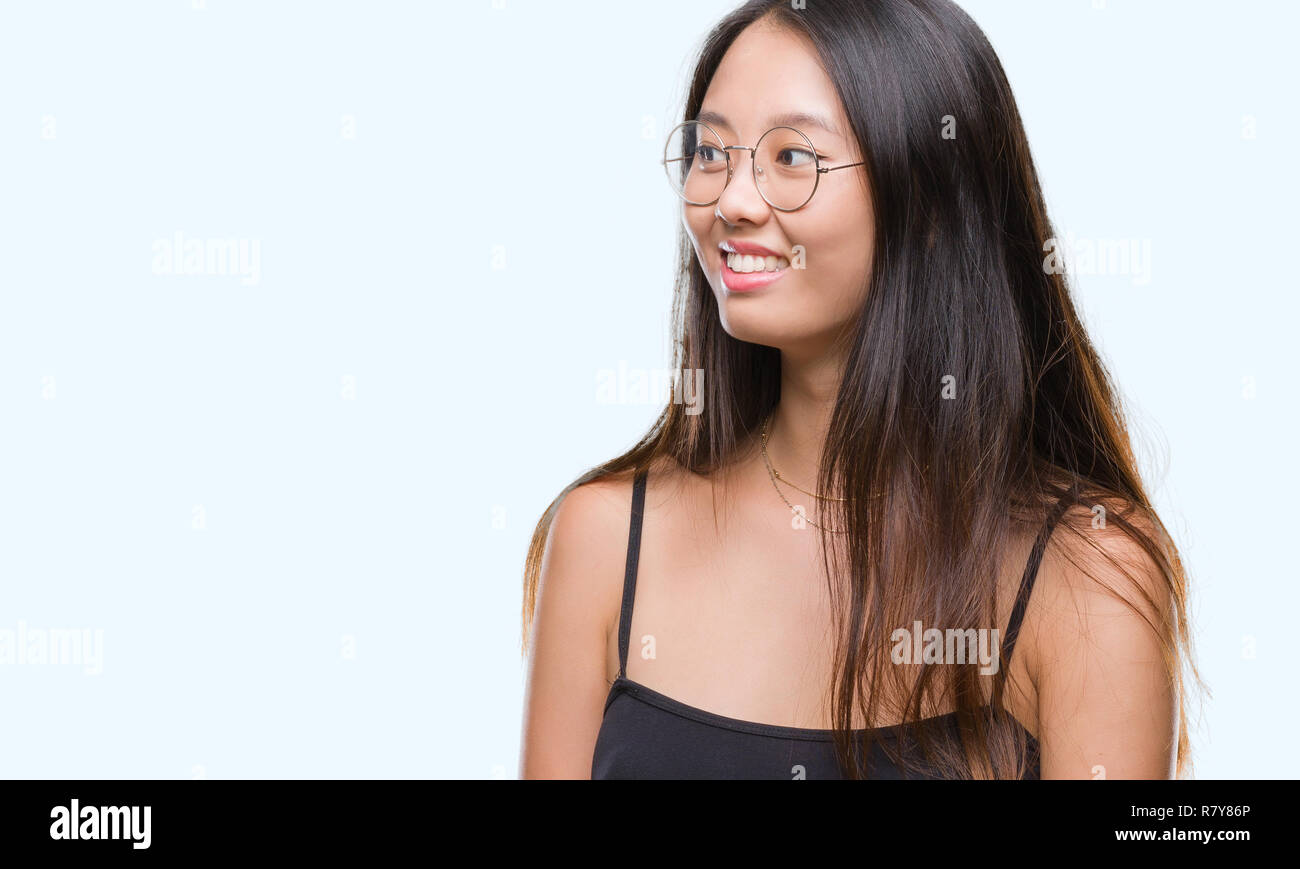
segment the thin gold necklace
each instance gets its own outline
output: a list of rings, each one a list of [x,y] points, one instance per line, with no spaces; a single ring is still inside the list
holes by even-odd
[[[777,484],[778,479],[800,491],[822,500],[837,501],[843,502],[849,499],[820,496],[802,489],[781,477],[772,465],[767,450],[768,428],[770,419],[764,421],[761,431],[761,449],[764,461],[775,490],[793,514],[799,515],[799,511],[786,497]],[[848,533],[840,529],[834,529],[821,525],[805,515],[803,520],[817,528],[834,533]]]
[[[822,496],[810,491],[803,489],[780,475],[779,471],[772,467],[767,452],[768,429],[769,421],[765,421],[761,429],[762,449],[765,460],[774,477],[781,482],[800,492],[825,501],[846,502],[848,498],[838,498],[827,496]]]

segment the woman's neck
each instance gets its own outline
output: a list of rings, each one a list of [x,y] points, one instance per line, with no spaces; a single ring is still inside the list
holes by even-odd
[[[772,464],[780,473],[781,477],[809,491],[816,491],[821,458],[830,423],[843,366],[842,360],[829,353],[807,358],[797,358],[782,352],[780,400],[768,429],[768,454]]]

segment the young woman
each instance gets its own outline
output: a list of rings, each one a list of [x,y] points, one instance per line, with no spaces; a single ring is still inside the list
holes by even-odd
[[[703,46],[680,125],[667,138],[664,167],[682,202],[683,240],[675,308],[675,369],[704,372],[702,413],[671,401],[639,445],[577,479],[551,504],[535,531],[526,566],[523,632],[530,670],[521,763],[523,777],[824,778],[1166,778],[1188,772],[1184,682],[1192,680],[1184,569],[1140,481],[1113,386],[1078,320],[1064,277],[1044,262],[1053,234],[1010,87],[987,38],[948,0],[821,0],[796,10],[785,0],[752,0],[720,22]]]

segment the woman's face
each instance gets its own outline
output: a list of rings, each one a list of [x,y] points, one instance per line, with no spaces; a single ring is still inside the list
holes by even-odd
[[[819,355],[860,308],[871,266],[873,219],[865,165],[821,174],[812,199],[798,211],[784,212],[771,208],[755,187],[750,151],[730,150],[734,174],[716,204],[707,206],[683,205],[683,218],[697,255],[715,295],[724,329],[733,337],[802,356]],[[727,51],[704,96],[699,117],[721,137],[722,144],[752,146],[773,126],[789,125],[799,129],[815,146],[823,168],[862,161],[839,99],[811,46],[794,34],[761,21],[747,28]],[[756,244],[785,260],[773,282],[736,274],[728,265],[727,243]],[[797,112],[827,119],[830,130],[806,121],[793,123],[780,119]]]

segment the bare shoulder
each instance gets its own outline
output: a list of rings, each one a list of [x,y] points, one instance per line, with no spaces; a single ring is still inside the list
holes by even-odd
[[[612,620],[617,619],[631,494],[631,479],[616,474],[572,488],[555,504],[545,544],[534,606],[521,771],[524,778],[580,778],[588,776],[607,691],[607,648]]]
[[[632,469],[612,473],[573,488],[561,500],[552,519],[543,566],[543,574],[547,573],[547,562],[563,563],[568,572],[580,567],[585,578],[580,581],[590,584],[592,593],[621,590],[630,528],[634,475]],[[659,459],[653,463],[649,473],[645,511],[648,516],[671,493],[680,491],[681,471],[672,460]]]
[[[1105,503],[1074,505],[1061,519],[1047,544],[1033,594],[1040,620],[1056,632],[1065,631],[1064,638],[1082,639],[1080,632],[1088,627],[1099,628],[1104,620],[1127,619],[1135,629],[1139,622],[1149,622],[1154,629],[1171,618],[1172,590],[1149,546],[1161,547],[1165,535],[1155,519],[1142,511]]]
[[[631,508],[633,476],[630,471],[617,473],[577,486],[564,495],[557,507],[551,523],[542,568],[543,584],[559,582],[580,587],[582,595],[596,604],[607,603],[618,598],[621,585]],[[601,606],[602,619],[608,619],[609,606]]]
[[[608,530],[621,523],[624,539],[628,530],[634,477],[634,473],[631,469],[612,473],[574,488],[564,497],[560,508],[566,515],[565,525],[570,530],[580,533],[586,530]],[[704,479],[687,471],[669,457],[658,457],[650,465],[647,481],[646,511],[651,513],[662,500],[691,496]],[[561,517],[558,512],[554,520],[557,525]]]
[[[568,542],[588,540],[604,531],[612,530],[617,524],[625,524],[630,510],[633,476],[631,470],[611,474],[575,487],[565,495],[558,506],[552,525],[552,540]]]
[[[1026,615],[1030,651],[1028,664],[1036,690],[1038,736],[1043,746],[1043,778],[1167,778],[1173,774],[1178,724],[1177,661],[1174,646],[1177,595],[1182,593],[1160,563],[1169,556],[1160,522],[1138,510],[1094,510],[1097,505],[1087,504],[1069,510],[1050,537]]]

